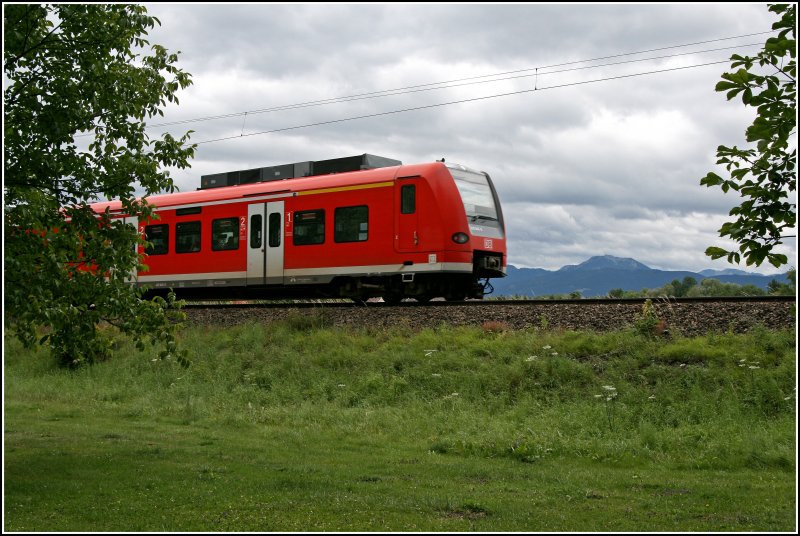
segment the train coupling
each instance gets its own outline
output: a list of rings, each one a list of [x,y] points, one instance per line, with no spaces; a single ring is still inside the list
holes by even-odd
[[[503,260],[502,255],[485,253],[481,252],[476,252],[474,259],[474,272],[479,277],[503,277],[506,275],[503,269]]]

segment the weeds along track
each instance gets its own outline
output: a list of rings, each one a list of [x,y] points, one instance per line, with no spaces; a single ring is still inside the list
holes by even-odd
[[[401,326],[416,330],[444,325],[477,326],[493,331],[532,329],[611,331],[641,325],[647,308],[651,310],[655,334],[694,336],[714,332],[747,332],[759,326],[769,329],[787,329],[796,327],[796,298],[792,296],[778,297],[730,298],[652,298],[648,307],[643,299],[516,300],[506,301],[496,300],[456,302],[432,302],[425,304],[412,302],[390,305],[381,302],[345,303],[339,301],[287,302],[192,302],[186,304],[187,324],[227,326],[249,322],[267,323],[283,320],[295,322],[301,327],[369,327],[378,329]]]

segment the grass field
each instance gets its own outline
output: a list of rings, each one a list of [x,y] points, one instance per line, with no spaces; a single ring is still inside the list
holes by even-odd
[[[44,351],[24,351],[14,339],[5,338],[4,531],[794,531],[796,524],[796,341],[794,332],[756,331],[748,335],[714,334],[699,338],[649,339],[631,331],[601,334],[541,330],[509,331],[438,326],[417,333],[401,327],[388,331],[331,329],[314,315],[267,326],[250,324],[233,328],[186,328],[180,336],[193,361],[189,369],[138,351],[122,339],[113,359],[77,370],[60,369]]]

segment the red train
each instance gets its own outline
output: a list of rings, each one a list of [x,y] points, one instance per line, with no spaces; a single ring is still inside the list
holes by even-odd
[[[378,296],[391,303],[410,297],[424,302],[436,297],[454,300],[483,297],[490,287],[488,279],[505,276],[506,256],[505,230],[499,199],[488,174],[445,162],[392,166],[333,173],[320,161],[310,176],[209,188],[213,181],[227,174],[203,177],[203,190],[149,197],[161,219],[139,222],[130,219],[147,241],[144,263],[149,269],[136,274],[136,282],[156,293],[172,288],[181,298],[211,298],[344,297],[362,300]],[[98,213],[107,208],[123,217],[119,201],[93,205]],[[284,165],[264,169],[279,176]],[[237,172],[245,183],[246,172]]]

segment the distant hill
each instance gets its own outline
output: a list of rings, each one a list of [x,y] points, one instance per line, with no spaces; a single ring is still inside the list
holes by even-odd
[[[707,269],[697,272],[707,277],[714,277],[726,275],[752,275],[745,271],[737,269],[732,269],[727,269],[721,270],[711,269]]]
[[[782,283],[787,281],[786,274],[767,276],[732,269],[724,270],[704,270],[700,272],[655,270],[631,258],[621,258],[607,255],[592,257],[579,265],[568,265],[554,271],[535,268],[518,268],[512,265],[508,266],[506,278],[490,280],[495,289],[492,296],[540,296],[554,294],[567,294],[577,291],[584,297],[593,297],[606,296],[611,289],[636,290],[658,288],[676,279],[681,280],[685,277],[693,277],[698,283],[704,279],[711,278],[727,283],[735,283],[739,285],[751,284],[765,290],[770,282],[774,279]]]
[[[594,256],[578,265],[566,265],[558,271],[581,271],[604,270],[636,271],[647,270],[651,270],[649,267],[631,258],[622,258],[607,255],[603,256]]]

